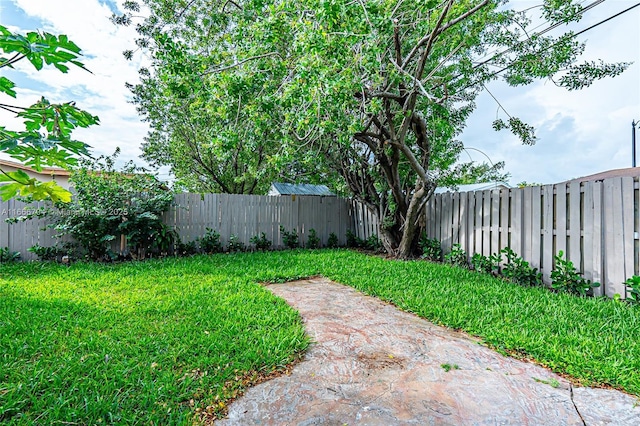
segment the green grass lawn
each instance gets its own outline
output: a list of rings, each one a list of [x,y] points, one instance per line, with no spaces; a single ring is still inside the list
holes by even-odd
[[[47,424],[70,422],[81,424],[112,423],[178,424],[194,422],[197,410],[207,409],[214,414],[222,412],[227,402],[248,384],[291,363],[308,345],[298,314],[256,283],[322,275],[393,303],[434,322],[467,331],[501,351],[521,354],[588,384],[606,384],[640,396],[640,310],[614,301],[573,297],[537,288],[523,288],[494,278],[441,264],[391,261],[343,250],[227,254],[114,265],[75,264],[70,267],[32,263],[0,266],[0,424]]]

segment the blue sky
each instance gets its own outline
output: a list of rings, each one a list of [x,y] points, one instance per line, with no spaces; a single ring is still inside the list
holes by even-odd
[[[553,183],[614,168],[631,167],[631,120],[640,121],[640,6],[631,11],[580,36],[579,40],[588,42],[584,59],[635,62],[624,74],[616,78],[597,82],[590,88],[576,92],[568,92],[549,82],[540,82],[528,87],[510,88],[498,82],[490,84],[488,88],[510,114],[521,118],[537,128],[539,139],[535,147],[522,146],[516,138],[506,132],[494,132],[490,125],[496,117],[508,118],[489,95],[484,93],[478,100],[478,107],[460,138],[470,149],[467,154],[477,161],[485,160],[484,153],[494,162],[505,161],[513,185],[522,181],[545,183]],[[78,106],[100,117],[101,126],[79,130],[74,136],[90,144],[96,154],[111,154],[117,146],[122,149],[121,159],[139,162],[140,146],[148,127],[139,120],[124,82],[137,82],[137,70],[146,59],[140,55],[130,62],[123,60],[121,52],[132,47],[135,32],[129,28],[115,27],[108,19],[112,12],[119,10],[121,1],[102,0],[0,0],[0,23],[22,32],[34,29],[66,34],[82,48],[86,56],[83,61],[93,74],[77,69],[63,74],[52,68],[37,73],[26,64],[19,64],[16,71],[5,72],[19,85],[19,104],[27,104],[43,94],[53,101],[61,102],[75,100]],[[571,28],[577,32],[635,4],[637,0],[607,0],[586,13],[582,21]],[[517,8],[525,8],[537,2],[517,0]],[[12,124],[13,118],[7,113],[1,113],[3,123]],[[168,177],[164,169],[159,176]]]

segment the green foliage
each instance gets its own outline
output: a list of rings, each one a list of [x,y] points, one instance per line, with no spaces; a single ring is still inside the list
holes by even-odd
[[[488,257],[475,252],[471,259],[471,265],[474,270],[484,273],[498,275],[500,268],[500,262],[502,261],[502,257],[500,253],[495,253]]]
[[[21,253],[19,252],[14,252],[10,251],[8,247],[2,248],[0,246],[0,263],[5,263],[18,261],[21,257]]]
[[[506,262],[502,267],[501,273],[504,277],[517,284],[524,286],[540,286],[543,284],[542,279],[542,274],[538,272],[537,268],[530,267],[530,264],[520,257],[510,248],[506,247],[500,252],[506,256]]]
[[[173,193],[152,175],[147,174],[145,170],[129,162],[122,171],[117,171],[113,166],[117,152],[111,157],[100,157],[92,162],[84,161],[82,168],[74,172],[70,179],[76,191],[72,204],[48,211],[57,221],[56,228],[59,232],[59,236],[70,235],[77,244],[79,252],[76,256],[96,260],[108,260],[117,257],[110,249],[111,242],[117,240],[121,234],[126,236],[132,255],[137,258],[145,258],[149,254],[161,254],[169,252],[176,238],[175,233],[162,222],[162,214],[168,210],[173,201]]]
[[[466,251],[462,248],[460,244],[454,244],[451,250],[448,254],[444,256],[444,261],[449,264],[466,268],[468,267],[467,255]]]
[[[355,234],[352,230],[348,229],[346,232],[346,243],[348,248],[359,248],[363,246],[363,242],[362,239],[355,235]]]
[[[256,249],[257,250],[262,251],[266,251],[270,249],[272,245],[272,241],[268,240],[265,233],[261,232],[260,236],[256,235],[250,239],[250,242],[255,245]]]
[[[423,207],[435,186],[448,186],[471,180],[493,179],[502,174],[502,164],[480,164],[462,161],[463,144],[457,140],[487,83],[501,77],[513,87],[541,80],[559,81],[569,89],[587,86],[595,79],[618,75],[628,64],[577,64],[584,47],[571,32],[558,35],[535,33],[535,25],[542,20],[552,27],[581,19],[579,0],[543,0],[540,8],[516,9],[518,2],[435,2],[408,0],[400,2],[321,2],[304,0],[278,3],[244,2],[236,7],[212,7],[208,0],[192,0],[170,14],[165,0],[144,0],[150,12],[136,27],[139,37],[135,44],[152,59],[151,69],[141,69],[142,83],[131,87],[136,105],[153,128],[143,148],[147,159],[158,164],[170,164],[186,185],[205,185],[227,191],[247,191],[260,186],[277,168],[306,180],[329,179],[333,184],[338,173],[343,187],[375,214],[385,230],[385,246],[400,257],[410,257],[422,230],[413,226],[424,211]],[[526,145],[535,143],[535,129],[512,114],[507,120],[498,119],[493,127],[513,131]],[[113,21],[132,26],[139,3],[127,2],[128,12]],[[402,240],[413,243],[400,246]]]
[[[339,244],[338,236],[333,232],[331,232],[328,239],[327,243],[327,247],[330,248],[338,248]]]
[[[523,144],[528,145],[534,145],[538,139],[535,135],[535,128],[523,122],[519,119],[515,117],[510,117],[507,123],[501,119],[496,119],[492,125],[495,131],[499,131],[504,129],[508,129],[514,134],[519,137]]]
[[[98,123],[99,118],[75,107],[75,102],[59,103],[51,103],[43,97],[29,108],[2,103],[2,109],[12,112],[23,122],[24,130],[12,130],[0,125],[0,151],[40,172],[44,166],[57,166],[67,168],[77,164],[77,155],[88,155],[88,144],[71,139],[71,132],[78,127],[85,128]],[[24,35],[11,32],[7,27],[0,25],[0,68],[14,68],[14,64],[24,59],[28,60],[36,70],[42,70],[45,64],[53,66],[65,74],[69,69],[69,64],[85,69],[82,63],[78,60],[81,55],[80,48],[65,35],[56,36],[46,32],[29,32]],[[53,182],[43,183],[21,171],[7,172],[0,170],[0,194],[0,198],[6,200],[17,196],[28,197],[34,200],[48,199],[54,202],[70,202],[71,194]],[[0,93],[16,98],[15,83],[3,76],[0,80]]]
[[[427,238],[426,233],[423,233],[419,242],[419,247],[422,253],[422,258],[432,261],[437,262],[442,261],[443,257],[442,249],[441,244],[439,240],[435,238],[431,239]]]
[[[176,243],[175,253],[179,256],[189,256],[197,254],[198,250],[197,243],[196,241],[191,241],[184,243],[178,239]]]
[[[41,182],[36,179],[31,177],[21,170],[10,172],[5,172],[0,169],[0,198],[4,201],[14,198],[18,196],[24,197],[35,201],[49,199],[54,202],[61,202],[66,203],[71,200],[71,193],[58,185],[54,181],[48,182]]]
[[[347,247],[352,248],[364,248],[365,246],[365,240],[364,240],[356,235],[353,231],[349,230],[347,230],[346,235]]]
[[[366,239],[362,241],[362,247],[367,250],[374,251],[379,251],[382,247],[382,245],[377,235],[376,234],[372,234]]]
[[[240,240],[238,236],[234,234],[231,234],[229,238],[228,245],[228,251],[231,252],[242,252],[246,251],[246,247],[244,243]]]
[[[57,246],[52,246],[44,247],[37,244],[33,246],[26,250],[38,256],[39,260],[44,261],[54,261],[65,254],[67,251]]]
[[[149,252],[165,255],[172,249],[175,239],[175,233],[172,229],[162,222],[162,216],[154,211],[144,211],[142,208],[138,214],[127,215],[127,219],[118,225],[117,231],[127,236],[126,237],[130,248],[140,258],[145,258]]]
[[[359,248],[372,251],[377,251],[381,249],[382,245],[377,235],[375,234],[370,235],[367,239],[363,239],[357,236],[352,230],[348,229],[346,233],[346,237],[347,247],[352,248]]]
[[[555,266],[551,273],[552,288],[556,290],[582,296],[586,296],[589,291],[595,287],[599,287],[600,283],[594,283],[582,277],[580,272],[575,267],[573,263],[567,259],[563,259],[564,253],[560,250],[554,258],[555,262]]]
[[[284,245],[288,248],[297,248],[299,245],[299,238],[297,230],[288,231],[282,226],[280,226],[280,233],[282,237]]]
[[[309,234],[306,247],[311,249],[315,249],[320,248],[320,240],[315,229],[311,228],[310,230],[309,228]]]
[[[447,372],[451,371],[452,369],[457,370],[459,369],[459,366],[457,364],[453,364],[445,363],[440,365],[442,366],[441,367]]]
[[[537,186],[542,186],[542,184],[540,183],[530,182],[522,181],[517,184],[518,189],[519,188],[521,188]]]
[[[570,90],[579,90],[592,85],[595,81],[606,77],[619,75],[632,64],[628,62],[612,64],[607,64],[601,60],[597,63],[592,61],[572,66],[567,70],[567,73],[562,76],[559,81],[559,85]]]
[[[635,275],[626,280],[624,284],[627,286],[627,292],[626,299],[629,303],[636,304],[640,304],[640,276]]]
[[[205,235],[199,238],[197,241],[201,252],[208,254],[219,253],[223,251],[223,247],[220,241],[220,234],[216,231],[212,229],[207,227],[206,230]]]

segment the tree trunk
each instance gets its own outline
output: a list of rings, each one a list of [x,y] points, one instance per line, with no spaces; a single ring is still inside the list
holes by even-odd
[[[418,228],[418,215],[421,209],[421,207],[428,194],[423,185],[413,194],[405,218],[402,236],[397,252],[397,258],[402,259],[408,259],[414,256],[414,243],[417,237],[416,229]]]
[[[379,224],[379,234],[380,240],[386,252],[391,256],[396,256],[397,249],[399,245],[399,240],[396,234],[391,230],[382,228]]]

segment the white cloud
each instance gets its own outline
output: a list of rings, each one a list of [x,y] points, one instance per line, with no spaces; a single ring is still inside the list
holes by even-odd
[[[93,146],[95,154],[111,154],[118,145],[122,151],[121,159],[141,161],[137,158],[140,153],[140,145],[149,128],[139,120],[134,105],[127,103],[131,96],[124,83],[138,81],[137,71],[144,57],[130,62],[123,59],[122,52],[133,47],[136,34],[132,28],[118,27],[110,22],[111,10],[96,0],[66,0],[62,8],[60,3],[47,0],[13,0],[14,4],[28,15],[42,21],[42,30],[57,34],[65,34],[81,48],[85,57],[81,60],[92,73],[74,67],[66,75],[51,67],[38,71],[24,61],[19,63],[17,69],[33,80],[45,83],[48,87],[44,95],[56,102],[76,101],[78,106],[100,117],[100,125],[77,131],[73,136]],[[19,102],[26,105],[37,98],[33,90],[21,89]],[[19,28],[24,32],[35,28]]]

